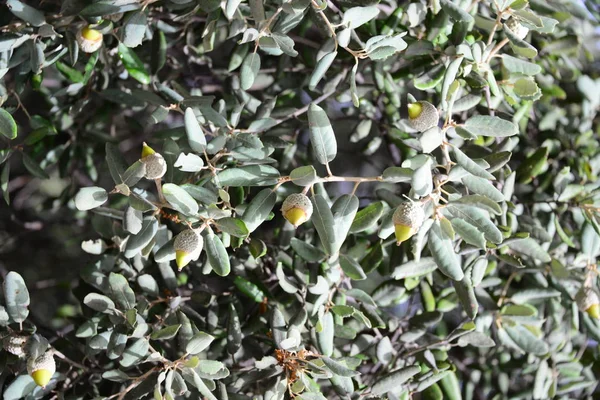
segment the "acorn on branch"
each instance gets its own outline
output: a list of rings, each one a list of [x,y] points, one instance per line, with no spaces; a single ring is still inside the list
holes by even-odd
[[[436,107],[432,104],[426,101],[417,101],[417,102],[408,103],[409,124],[412,128],[420,132],[426,131],[431,128],[438,125],[439,119],[439,113]]]
[[[299,193],[295,193],[288,196],[284,201],[282,205],[281,211],[285,219],[291,223],[296,228],[311,218],[313,211],[313,206],[311,201],[306,195]]]
[[[504,24],[506,28],[507,28],[518,37],[518,38],[522,40],[526,37],[529,32],[529,29],[521,24],[520,22],[513,17],[510,17]]]
[[[199,257],[203,247],[203,238],[199,233],[192,229],[187,229],[178,234],[175,238],[174,242],[174,246],[176,257],[176,263],[179,270],[180,270],[192,261],[196,261]]]
[[[157,153],[149,146],[144,142],[140,161],[145,165],[145,174],[144,176],[146,179],[153,180],[159,179],[163,177],[167,170],[167,165],[165,160],[161,154]]]
[[[92,53],[96,51],[101,47],[103,40],[103,34],[99,31],[92,28],[88,25],[89,26],[82,27],[77,33],[76,38],[80,48],[83,52],[88,53]]]
[[[8,352],[19,357],[23,357],[26,352],[26,346],[30,336],[26,336],[15,334],[16,333],[11,333],[2,340],[3,348]]]
[[[585,312],[591,317],[595,319],[600,319],[600,299],[596,291],[591,288],[587,287],[583,287],[576,293],[575,300],[579,309],[583,312]]]
[[[32,377],[34,381],[38,386],[45,387],[49,382],[52,377],[56,371],[56,366],[52,351],[47,351],[37,358],[31,358],[28,360],[27,367],[28,374]]]
[[[419,202],[408,201],[400,204],[397,208],[392,217],[395,230],[395,234],[398,245],[412,237],[416,233],[417,233],[424,221],[425,216],[422,204]]]

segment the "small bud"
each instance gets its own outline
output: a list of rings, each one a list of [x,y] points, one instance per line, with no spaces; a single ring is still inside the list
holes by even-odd
[[[33,379],[38,386],[45,387],[49,382],[52,377],[56,371],[56,366],[53,355],[51,351],[47,351],[42,355],[35,359],[31,358],[28,360],[27,367],[28,373]]]
[[[3,339],[3,346],[6,351],[10,353],[19,357],[23,357],[25,354],[25,349],[29,338],[30,337],[16,334],[13,333]]]
[[[525,38],[529,32],[529,29],[521,24],[519,21],[512,17],[505,22],[505,27],[506,27],[517,36],[521,40]]]
[[[424,220],[425,215],[424,214],[423,206],[418,202],[407,201],[400,204],[397,208],[393,215],[393,221],[395,229],[395,234],[398,245],[412,237],[420,228]]]
[[[313,211],[313,207],[311,201],[306,195],[300,193],[296,193],[288,196],[283,202],[281,210],[284,217],[289,222],[295,227],[297,227],[311,218]]]
[[[103,35],[100,31],[93,29],[88,26],[85,26],[79,30],[76,36],[79,45],[82,51],[89,53],[93,53],[101,47],[103,39]]]
[[[587,287],[583,287],[576,293],[575,299],[579,309],[583,312],[585,312],[591,317],[595,319],[600,319],[600,299],[597,293],[592,289]]]
[[[155,152],[151,147],[144,142],[142,152],[142,156],[140,160],[145,166],[145,174],[144,176],[146,179],[153,180],[162,178],[166,172],[167,168],[166,162],[161,154]]]
[[[174,243],[174,247],[176,255],[176,262],[179,270],[180,270],[192,261],[196,261],[199,257],[203,247],[203,237],[193,229],[187,229],[178,234],[175,238]]]
[[[419,101],[412,103],[408,103],[409,123],[412,128],[420,132],[423,132],[433,127],[438,125],[439,119],[439,115],[438,111],[434,105],[426,101]]]

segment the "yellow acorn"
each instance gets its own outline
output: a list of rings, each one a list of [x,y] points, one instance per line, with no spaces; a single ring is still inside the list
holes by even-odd
[[[519,21],[512,17],[511,16],[504,24],[506,28],[507,28],[513,33],[520,39],[524,39],[527,35],[529,31],[529,29],[521,24]]]
[[[289,222],[295,227],[297,227],[311,218],[313,211],[313,206],[310,200],[306,195],[299,193],[295,193],[288,196],[283,202],[281,210],[284,217]]]
[[[395,234],[398,245],[409,239],[418,231],[422,224],[425,216],[422,204],[418,202],[408,201],[400,204],[397,208],[392,217],[395,230]]]
[[[145,165],[145,178],[151,180],[159,179],[163,177],[167,170],[167,166],[166,162],[161,154],[157,153],[149,146],[144,142],[140,161]]]
[[[174,242],[174,246],[176,257],[176,263],[179,270],[180,270],[192,261],[196,261],[199,257],[203,247],[203,237],[193,229],[187,229],[178,234],[175,238]]]
[[[591,288],[587,287],[583,287],[576,293],[575,299],[579,309],[583,312],[585,312],[591,317],[595,319],[600,319],[600,299],[597,293]]]
[[[42,355],[35,359],[31,358],[28,360],[27,367],[28,373],[33,379],[38,386],[45,387],[49,382],[52,377],[56,371],[56,366],[53,355],[52,351],[47,351]]]
[[[10,353],[19,357],[23,357],[25,354],[25,349],[27,342],[29,338],[28,336],[19,335],[13,333],[3,339],[3,346],[6,351]]]
[[[417,101],[419,102],[408,103],[409,124],[412,128],[420,132],[423,132],[433,127],[438,125],[439,117],[438,111],[434,105],[426,101]]]
[[[103,39],[103,35],[100,31],[90,28],[90,26],[85,26],[78,31],[76,37],[81,50],[87,53],[93,53],[101,47]]]

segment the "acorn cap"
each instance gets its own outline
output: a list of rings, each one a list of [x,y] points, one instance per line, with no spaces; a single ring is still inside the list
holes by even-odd
[[[199,257],[203,247],[203,237],[193,229],[187,229],[178,234],[175,238],[174,242],[174,246],[176,257],[176,263],[179,270],[180,270],[192,261],[196,261]]]
[[[3,339],[3,346],[6,351],[10,353],[19,357],[23,357],[25,354],[25,350],[28,339],[29,341],[29,336],[25,336],[12,333],[8,336]]]
[[[155,152],[149,147],[146,147],[153,152],[143,157],[139,160],[145,165],[145,178],[151,180],[159,179],[163,177],[167,170],[167,166],[166,162],[161,154]],[[145,147],[142,153],[144,154]]]
[[[529,29],[521,24],[519,21],[512,17],[511,16],[504,24],[505,26],[521,40],[525,38],[529,32]]]
[[[438,125],[439,119],[439,114],[437,108],[432,104],[426,101],[420,101],[408,104],[409,124],[412,128],[420,132],[423,132],[433,127]]]
[[[49,382],[52,377],[56,371],[56,366],[53,355],[52,351],[47,351],[42,355],[35,359],[31,358],[28,360],[27,367],[28,374],[30,375],[38,386],[45,387]]]
[[[580,311],[588,313],[592,317],[598,319],[600,318],[600,299],[597,293],[592,288],[586,287],[582,287],[577,293],[575,297],[576,302]]]
[[[100,31],[90,28],[90,26],[85,26],[80,29],[77,33],[76,38],[81,50],[87,53],[93,53],[101,47],[103,39],[103,35]]]
[[[397,245],[407,240],[417,232],[423,223],[425,217],[422,204],[418,202],[407,201],[400,204],[394,213],[392,218],[395,229],[395,234],[397,241]]]
[[[306,195],[299,193],[295,193],[288,196],[283,202],[281,210],[284,217],[289,222],[295,227],[297,227],[311,218],[313,211],[313,206],[311,201]]]

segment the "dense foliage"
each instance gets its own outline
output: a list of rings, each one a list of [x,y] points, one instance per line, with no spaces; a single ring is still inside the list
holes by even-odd
[[[598,4],[569,0],[289,0],[47,0],[42,2],[7,0],[0,4],[0,186],[5,203],[0,252],[23,247],[28,257],[5,258],[0,327],[4,350],[0,354],[4,399],[181,398],[281,400],[285,398],[500,399],[593,398],[600,374],[600,318],[596,259],[600,254],[600,158],[598,113],[600,106]],[[24,278],[27,266],[42,263],[62,289],[60,307],[41,317],[42,301]],[[63,253],[75,239],[78,250],[67,266],[41,260],[43,246],[27,245],[27,234],[11,237],[17,223],[24,230],[54,230],[50,253]]]

